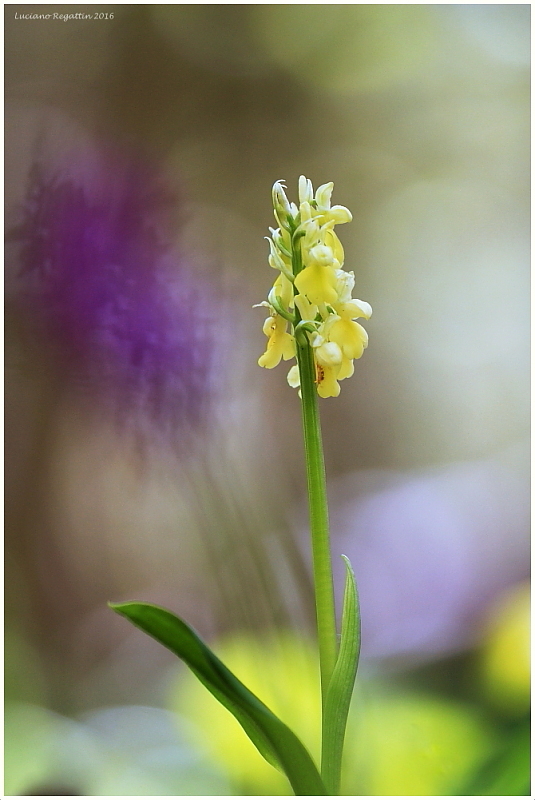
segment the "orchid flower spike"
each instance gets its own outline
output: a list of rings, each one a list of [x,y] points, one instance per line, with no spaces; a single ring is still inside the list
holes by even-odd
[[[351,297],[355,282],[354,273],[344,270],[344,250],[334,230],[336,225],[352,221],[351,212],[342,205],[330,205],[334,184],[330,182],[322,185],[314,192],[312,181],[301,175],[298,185],[299,206],[289,201],[284,181],[275,181],[272,192],[274,214],[279,227],[271,229],[269,264],[279,273],[268,295],[268,301],[259,305],[269,307],[270,315],[262,328],[268,339],[266,351],[257,362],[263,367],[273,368],[282,360],[296,356],[296,337],[304,337],[312,349],[316,374],[316,389],[321,397],[336,397],[340,392],[339,381],[351,376],[354,371],[353,361],[361,357],[368,344],[368,336],[364,328],[355,320],[359,318],[369,319],[373,310],[368,303]],[[294,365],[287,376],[290,386],[300,388],[299,367]]]

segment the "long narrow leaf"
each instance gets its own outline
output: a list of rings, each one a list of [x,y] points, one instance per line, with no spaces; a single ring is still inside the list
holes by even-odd
[[[330,795],[338,795],[340,779],[342,756],[346,725],[357,669],[360,650],[360,616],[355,578],[349,559],[343,555],[346,567],[346,580],[342,618],[340,647],[335,667],[328,688],[325,707],[322,758],[322,776]]]
[[[326,795],[327,792],[312,758],[301,742],[290,729],[269,710],[217,657],[188,625],[168,610],[146,603],[131,602],[120,604],[110,604],[111,608],[128,619],[135,625],[158,641],[182,659],[212,694],[235,716],[259,751],[270,763],[279,768],[285,773],[296,795]]]

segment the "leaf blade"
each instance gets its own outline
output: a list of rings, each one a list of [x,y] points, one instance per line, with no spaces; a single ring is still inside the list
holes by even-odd
[[[211,693],[234,715],[258,750],[272,765],[277,766],[286,774],[296,795],[327,795],[326,790],[311,756],[294,733],[259,700],[217,657],[192,629],[185,622],[168,610],[147,603],[132,602],[119,604],[109,604],[110,608],[127,619],[182,659]]]
[[[346,568],[346,579],[342,617],[340,648],[334,670],[328,687],[325,708],[322,756],[322,777],[330,794],[338,795],[345,732],[351,699],[355,681],[360,651],[360,617],[358,597],[355,578],[349,559],[342,554]]]

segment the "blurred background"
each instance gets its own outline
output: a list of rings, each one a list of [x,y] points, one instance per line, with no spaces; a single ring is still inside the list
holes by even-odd
[[[262,302],[273,281],[264,238],[273,222],[270,193],[274,180],[285,179],[292,200],[302,173],[316,185],[334,180],[334,202],[350,207],[355,220],[340,230],[357,297],[372,303],[368,349],[338,399],[320,401],[331,504],[333,554],[347,553],[354,565],[361,597],[364,648],[350,721],[343,792],[348,795],[528,795],[529,614],[528,296],[529,288],[529,5],[24,5],[5,6],[6,88],[6,795],[286,795],[289,785],[257,755],[235,722],[169,653],[108,610],[107,600],[145,599],[168,607],[188,620],[240,676],[317,750],[318,686],[299,405],[283,368],[261,371],[255,362],[264,349]],[[101,18],[54,19],[81,11]],[[337,591],[343,582],[342,562],[336,566]],[[51,15],[49,19],[17,19],[31,13]]]

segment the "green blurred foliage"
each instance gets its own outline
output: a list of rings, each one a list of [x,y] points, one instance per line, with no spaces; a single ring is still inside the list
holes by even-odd
[[[500,743],[492,755],[475,774],[471,776],[467,782],[459,785],[453,794],[461,796],[471,795],[480,796],[526,796],[530,794],[531,778],[531,726],[529,716],[516,724],[504,729]]]
[[[16,795],[25,793],[33,786],[40,783],[47,774],[52,752],[51,722],[46,711],[38,707],[14,705],[6,705],[4,712],[4,790],[7,795]]]

